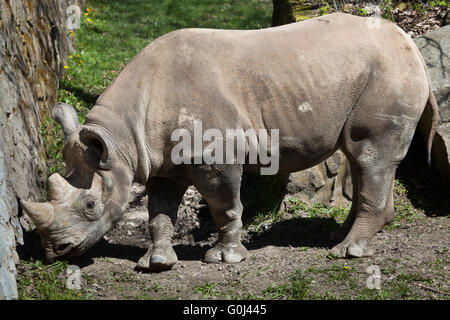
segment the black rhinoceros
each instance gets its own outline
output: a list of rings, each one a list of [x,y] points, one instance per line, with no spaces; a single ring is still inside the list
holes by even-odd
[[[242,205],[240,199],[241,176],[244,170],[258,170],[265,165],[259,163],[189,161],[198,154],[184,154],[182,163],[173,161],[174,149],[178,145],[172,135],[177,129],[195,135],[195,125],[201,123],[203,129],[223,133],[228,129],[261,131],[276,132],[278,140],[270,140],[280,173],[298,171],[318,164],[339,149],[344,152],[350,164],[353,184],[353,204],[347,220],[333,236],[340,241],[330,252],[339,257],[371,255],[369,240],[385,225],[394,220],[393,185],[396,167],[406,154],[420,118],[427,106],[433,115],[429,124],[428,154],[430,150],[438,116],[436,102],[431,91],[428,73],[421,55],[409,36],[391,22],[342,14],[332,14],[297,23],[267,29],[246,31],[201,29],[185,29],[172,32],[153,41],[134,58],[99,98],[82,125],[78,124],[77,116],[71,105],[57,104],[53,111],[54,118],[63,126],[66,141],[63,152],[66,165],[66,178],[54,173],[49,180],[49,200],[44,203],[22,202],[23,207],[38,227],[48,260],[63,255],[80,255],[97,242],[121,217],[128,203],[131,185],[134,181],[147,185],[149,197],[148,206],[153,247],[138,261],[138,266],[155,270],[169,268],[177,262],[171,243],[178,206],[187,186],[194,185],[207,201],[219,234],[218,242],[204,257],[205,262],[241,262],[248,254],[240,239]],[[246,161],[252,144],[247,142],[244,146]]]

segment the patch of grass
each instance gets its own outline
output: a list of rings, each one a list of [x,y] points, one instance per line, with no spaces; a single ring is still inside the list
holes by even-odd
[[[314,299],[340,299],[363,300],[384,300],[407,299],[423,299],[423,295],[417,292],[417,287],[412,286],[412,282],[419,282],[431,287],[434,284],[432,279],[423,276],[416,272],[410,273],[403,272],[390,278],[386,275],[396,273],[392,266],[384,267],[381,271],[383,276],[381,278],[380,289],[369,289],[366,284],[369,274],[364,272],[358,272],[354,266],[348,265],[335,264],[325,268],[310,267],[305,272],[315,276],[316,281],[323,282],[323,278],[328,279],[327,289],[332,290],[324,293],[316,292],[307,298]]]
[[[448,266],[448,262],[447,259],[443,258],[439,258],[429,264],[429,267],[436,270],[446,270],[444,269]]]
[[[398,275],[397,279],[401,281],[404,281],[409,283],[414,281],[423,283],[429,285],[433,285],[433,279],[424,277],[417,272],[411,273],[402,272]]]
[[[161,284],[157,283],[153,286],[152,290],[153,289],[156,293],[157,292],[163,289],[163,286]]]
[[[306,212],[307,218],[332,218],[338,223],[343,223],[345,220],[350,210],[351,205],[346,207],[338,206],[340,207],[332,206],[327,207],[320,203],[316,203],[310,206],[299,199],[293,198],[289,198],[285,211],[275,209],[268,212],[261,212],[256,215],[255,216],[249,226],[256,226],[256,233],[264,225],[269,225],[281,221],[287,217],[294,215],[303,216]]]
[[[450,7],[450,1],[442,0],[434,0],[430,1],[427,1],[428,5],[433,6],[431,7],[441,6],[445,6]]]
[[[210,283],[206,282],[206,284],[202,286],[198,286],[194,287],[194,292],[202,295],[206,298],[208,298],[214,296],[219,296],[220,294],[219,290],[217,288],[217,284],[213,283]]]
[[[326,4],[324,5],[318,9],[320,14],[321,15],[325,15],[329,13],[330,12],[330,8],[331,8],[329,4],[328,3],[324,3]]]
[[[49,176],[56,172],[61,174],[64,170],[63,158],[62,154],[63,142],[63,134],[62,130],[58,124],[49,116],[51,115],[46,115],[45,119],[41,121],[40,130],[40,135],[42,139],[46,155],[47,163],[47,175]]]
[[[114,277],[117,282],[122,282],[126,283],[135,282],[139,281],[139,277],[134,273],[130,272],[126,272],[124,273],[115,273]]]
[[[311,287],[312,279],[307,277],[299,270],[298,270],[293,273],[290,280],[290,283],[281,285],[270,286],[264,290],[263,294],[266,298],[273,299],[303,300],[307,298],[309,294]]]
[[[67,261],[57,261],[48,265],[44,265],[41,261],[37,260],[35,261],[21,261],[17,269],[18,270],[17,283],[20,300],[82,300],[89,299],[92,295],[86,290],[81,290],[67,289],[66,284],[67,278],[66,271],[69,265]]]
[[[351,280],[350,267],[345,265],[339,265],[335,264],[330,267],[331,268],[324,270],[329,273],[328,274],[329,279],[333,281],[349,282]]]
[[[270,225],[279,221],[283,220],[283,218],[286,214],[286,212],[285,212],[275,209],[268,212],[258,213],[251,224],[251,226],[256,226],[255,230],[257,233],[260,229],[262,225]]]
[[[400,180],[396,179],[394,181],[394,206],[395,214],[394,221],[389,225],[384,228],[389,229],[395,229],[401,227],[402,221],[413,222],[424,218],[423,212],[417,209],[412,202],[408,197],[408,190],[404,184]]]
[[[143,294],[139,294],[134,297],[135,300],[154,300],[154,298],[149,295],[145,293]]]
[[[307,209],[310,218],[320,217],[323,218],[331,218],[335,219],[337,223],[343,223],[349,212],[351,206],[346,207],[338,206],[340,207],[331,206],[327,207],[320,203],[316,203]]]
[[[290,213],[298,213],[298,211],[306,211],[308,208],[307,204],[302,201],[301,200],[296,198],[291,197],[287,199],[288,202],[286,210]]]
[[[335,282],[339,282],[346,285],[346,286],[351,288],[356,287],[356,279],[354,274],[352,274],[353,269],[351,266],[340,264],[334,264],[329,267],[320,269],[314,268],[316,267],[311,267],[306,270],[307,273],[316,274],[322,274],[326,275],[329,281]]]
[[[394,9],[393,1],[391,0],[384,0],[380,1],[380,7],[382,10],[382,17],[388,20],[393,21],[394,21],[394,19],[393,12],[395,8]]]

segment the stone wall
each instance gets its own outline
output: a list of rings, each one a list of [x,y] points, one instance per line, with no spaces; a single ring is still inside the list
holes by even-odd
[[[0,0],[0,299],[13,299],[18,297],[15,282],[15,264],[19,261],[15,250],[16,242],[22,244],[22,230],[18,221],[19,210],[16,199],[39,199],[45,189],[46,177],[46,162],[44,148],[40,133],[41,121],[47,117],[50,109],[57,100],[58,78],[63,72],[67,54],[71,48],[71,44],[66,27],[66,8],[71,4],[81,4],[76,1],[62,0]]]

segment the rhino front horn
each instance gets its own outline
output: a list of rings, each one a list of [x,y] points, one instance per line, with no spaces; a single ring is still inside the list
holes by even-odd
[[[65,138],[65,141],[67,141],[67,138],[76,130],[79,125],[78,117],[74,107],[68,104],[59,102],[53,107],[52,112],[52,118],[59,124],[60,124],[63,130]]]
[[[52,205],[48,202],[42,203],[37,203],[21,200],[21,204],[23,208],[27,214],[32,220],[38,229],[42,229],[48,227],[52,223],[54,216],[54,209]]]

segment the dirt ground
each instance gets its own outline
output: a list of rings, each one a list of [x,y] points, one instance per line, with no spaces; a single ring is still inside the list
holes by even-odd
[[[176,242],[174,246],[180,261],[171,270],[157,273],[142,273],[134,270],[137,260],[144,254],[149,243],[146,228],[135,228],[128,226],[117,228],[108,234],[108,241],[104,240],[85,256],[74,261],[81,267],[84,289],[89,289],[95,299],[226,299],[289,298],[289,290],[282,285],[291,282],[293,272],[299,270],[310,280],[308,298],[373,299],[380,298],[405,299],[409,298],[448,299],[448,275],[449,219],[445,217],[424,218],[413,222],[405,222],[397,229],[384,231],[377,234],[372,243],[376,253],[374,257],[364,259],[336,260],[327,258],[328,248],[332,243],[326,241],[327,231],[334,221],[298,217],[285,220],[274,225],[260,235],[250,238],[244,243],[249,250],[249,259],[239,264],[206,264],[199,261],[212,242]],[[381,290],[367,288],[368,266],[379,266],[381,271]],[[280,292],[272,295],[268,287],[278,287]]]

